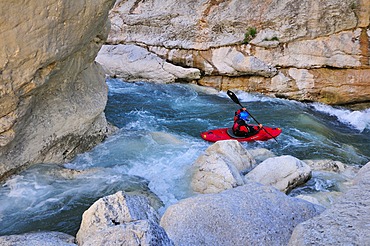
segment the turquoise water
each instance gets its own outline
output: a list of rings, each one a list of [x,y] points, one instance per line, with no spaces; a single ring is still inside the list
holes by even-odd
[[[233,116],[238,107],[225,93],[192,85],[177,84],[126,83],[117,79],[107,80],[109,87],[109,98],[105,114],[108,120],[119,128],[118,132],[89,152],[80,155],[72,161],[62,166],[43,164],[38,165],[10,178],[0,189],[0,235],[13,234],[37,230],[52,230],[61,231],[75,235],[79,227],[82,213],[98,198],[123,190],[130,192],[149,193],[149,189],[163,201],[165,208],[181,199],[194,195],[189,188],[191,173],[191,165],[202,152],[212,144],[201,139],[199,133],[203,131],[232,125]],[[301,159],[323,159],[328,158],[352,165],[365,165],[370,159],[370,109],[359,111],[353,111],[343,108],[336,108],[315,103],[309,104],[234,91],[242,103],[259,122],[267,126],[280,127],[284,131],[277,138],[278,142],[271,140],[265,142],[243,143],[244,148],[266,148],[278,155],[292,155]],[[71,173],[66,168],[77,170]]]

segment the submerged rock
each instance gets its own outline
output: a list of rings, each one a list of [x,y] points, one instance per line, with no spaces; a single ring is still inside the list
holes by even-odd
[[[324,207],[327,208],[329,208],[339,200],[343,194],[343,192],[332,191],[330,192],[318,192],[310,194],[300,195],[296,196],[296,198],[299,198],[310,202]]]
[[[215,194],[200,195],[182,200],[178,203],[171,206],[167,209],[162,218],[160,224],[166,231],[169,236],[176,245],[210,245],[214,246],[221,245],[286,245],[295,226],[300,223],[320,214],[324,208],[302,200],[290,197],[269,186],[265,186],[249,181],[246,185],[231,189]]]
[[[175,136],[169,133],[163,132],[150,132],[150,134],[154,141],[158,143],[160,145],[170,144],[177,145],[183,145],[186,143],[184,142]]]

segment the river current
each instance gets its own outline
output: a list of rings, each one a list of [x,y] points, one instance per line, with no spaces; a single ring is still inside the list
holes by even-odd
[[[9,178],[0,188],[0,235],[15,234],[39,230],[60,231],[75,235],[79,227],[83,211],[99,198],[120,191],[148,193],[148,188],[163,201],[162,212],[170,205],[181,199],[194,195],[189,188],[191,165],[211,143],[201,140],[199,133],[204,130],[232,126],[234,112],[239,108],[224,92],[188,84],[127,83],[117,79],[108,79],[109,97],[105,113],[108,120],[119,128],[118,132],[90,151],[79,155],[71,162],[61,166],[42,163]],[[355,111],[339,107],[333,107],[316,103],[302,103],[289,100],[272,98],[238,91],[234,91],[242,103],[259,122],[266,126],[280,127],[284,131],[277,138],[278,142],[271,140],[265,142],[243,143],[244,148],[266,148],[278,155],[291,155],[301,159],[331,159],[351,165],[363,165],[370,161],[370,109]],[[76,170],[66,173],[65,168]]]

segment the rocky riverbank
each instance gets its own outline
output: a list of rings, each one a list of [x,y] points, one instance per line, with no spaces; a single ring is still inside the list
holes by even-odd
[[[275,156],[266,149],[246,150],[236,140],[219,141],[211,146],[193,163],[192,187],[199,194],[182,200],[166,209],[161,217],[157,210],[159,202],[142,195],[134,195],[122,192],[99,199],[84,213],[82,222],[76,238],[62,233],[50,232],[30,233],[19,235],[0,237],[1,245],[22,245],[26,242],[46,242],[52,245],[200,245],[243,245],[247,243],[255,245],[322,245],[347,243],[361,245],[369,241],[366,225],[369,218],[366,208],[370,205],[368,194],[369,163],[359,170],[336,161],[326,160],[300,160],[292,156]],[[315,172],[323,172],[336,176],[341,176],[342,183],[340,193],[332,192],[336,198],[329,203],[322,201],[329,197],[329,192],[321,197],[321,202],[316,194],[299,198],[289,196],[285,193],[316,175]]]

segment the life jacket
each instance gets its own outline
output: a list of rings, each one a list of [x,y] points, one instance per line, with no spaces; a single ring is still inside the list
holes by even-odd
[[[232,128],[233,132],[236,136],[243,136],[247,137],[253,135],[257,132],[253,127],[248,125],[247,122],[240,118],[240,113],[243,112],[243,109],[240,109],[235,112],[234,121],[234,123]]]
[[[245,122],[245,121],[241,119],[237,119],[234,123],[232,129],[235,135],[240,136],[242,136],[249,133],[250,132],[250,128],[248,126]]]

